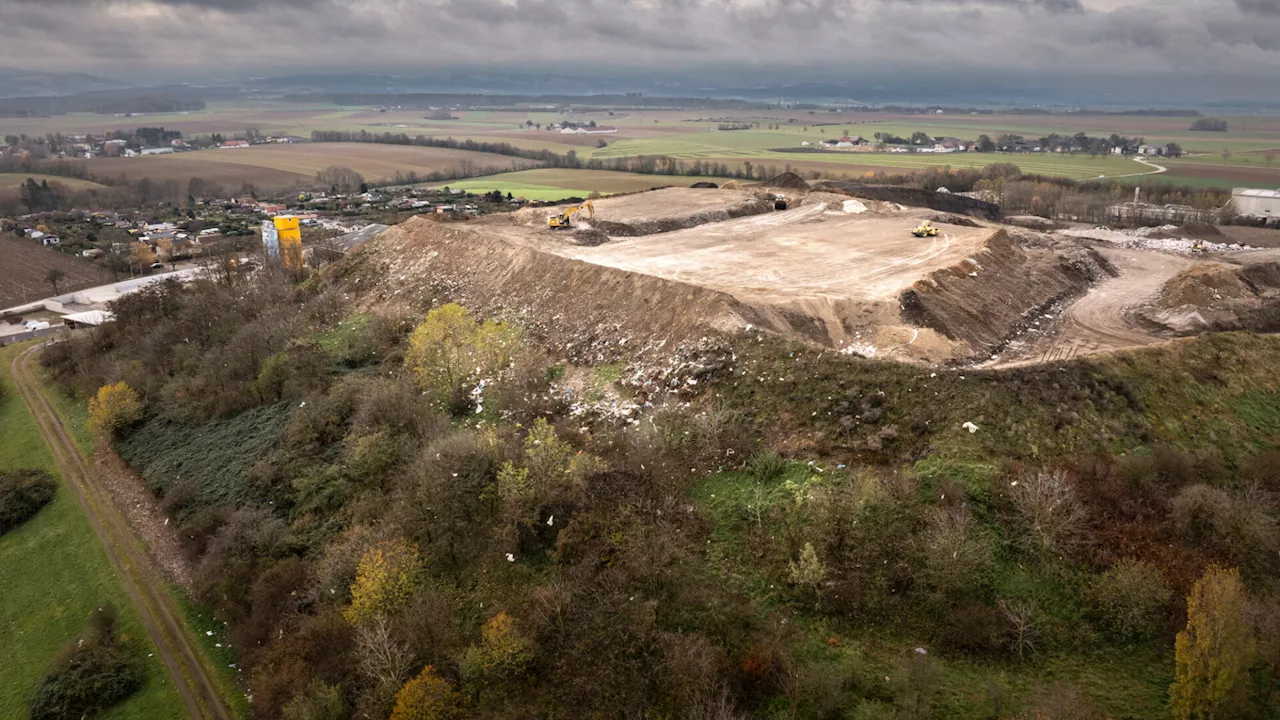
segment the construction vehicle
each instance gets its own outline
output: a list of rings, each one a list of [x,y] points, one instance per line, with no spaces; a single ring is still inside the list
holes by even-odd
[[[935,237],[940,233],[939,229],[931,225],[930,221],[925,220],[911,233],[916,237],[922,238],[927,237]]]
[[[549,216],[547,222],[550,229],[572,228],[572,217],[576,214],[584,209],[588,211],[590,217],[594,219],[594,208],[591,200],[587,202],[568,208],[556,215]]]
[[[786,196],[782,194],[774,194],[774,210],[779,211],[786,210],[788,207]]]

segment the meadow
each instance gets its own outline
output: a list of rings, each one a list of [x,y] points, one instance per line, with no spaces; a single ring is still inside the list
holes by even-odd
[[[106,720],[182,717],[184,710],[178,694],[161,663],[151,655],[155,650],[68,484],[60,478],[56,498],[29,521],[0,539],[0,631],[6,641],[0,644],[0,718],[26,717],[26,701],[63,645],[80,634],[92,610],[112,602],[119,612],[119,628],[138,649],[147,676],[144,688],[100,717]],[[0,349],[0,383],[6,389],[0,403],[0,470],[36,468],[57,474],[53,458],[23,400],[8,373],[12,360],[27,347],[27,343]]]

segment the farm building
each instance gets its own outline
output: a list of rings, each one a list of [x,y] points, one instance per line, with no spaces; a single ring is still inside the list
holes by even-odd
[[[1280,222],[1280,190],[1240,188],[1234,188],[1232,194],[1233,206],[1238,214],[1247,218],[1260,218]]]

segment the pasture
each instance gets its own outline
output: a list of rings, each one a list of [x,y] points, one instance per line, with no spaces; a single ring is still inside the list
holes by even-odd
[[[184,183],[196,177],[234,189],[246,182],[267,190],[314,186],[316,172],[330,166],[349,167],[371,181],[392,179],[398,172],[471,174],[521,169],[531,166],[532,162],[506,156],[460,150],[361,143],[304,143],[300,144],[262,145],[238,149],[213,149],[190,152],[129,158],[96,158],[88,162],[89,171],[100,177],[149,178],[156,181],[172,180]]]

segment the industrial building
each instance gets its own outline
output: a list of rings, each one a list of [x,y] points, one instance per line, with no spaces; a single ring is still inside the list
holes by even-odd
[[[1280,190],[1240,188],[1234,188],[1232,194],[1233,207],[1241,217],[1267,220],[1269,224],[1280,224]]]

